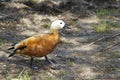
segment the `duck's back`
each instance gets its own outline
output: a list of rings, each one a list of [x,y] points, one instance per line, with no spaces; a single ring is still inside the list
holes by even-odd
[[[16,51],[16,53],[21,54],[27,55],[33,57],[33,56],[37,57],[41,57],[46,55],[52,52],[58,43],[59,41],[59,35],[56,33],[49,33],[51,34],[46,34],[41,36],[41,35],[34,36],[24,40],[19,43],[15,45],[15,48],[19,50]],[[18,48],[24,47],[25,45],[25,48],[24,49],[20,49]]]

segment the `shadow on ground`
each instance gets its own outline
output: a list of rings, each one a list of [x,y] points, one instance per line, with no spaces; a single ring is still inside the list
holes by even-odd
[[[31,78],[36,77],[39,79],[46,80],[44,79],[49,80],[49,79],[54,80],[70,80],[91,79],[119,79],[119,69],[120,64],[119,57],[119,45],[115,47],[114,47],[110,50],[105,52],[101,52],[101,49],[105,48],[105,47],[110,45],[119,39],[119,36],[112,39],[97,42],[97,43],[90,45],[89,44],[94,41],[101,37],[105,37],[106,36],[115,34],[119,32],[119,30],[114,31],[105,33],[96,33],[94,29],[94,25],[98,24],[99,20],[97,16],[95,15],[90,15],[86,17],[80,17],[80,15],[78,15],[69,11],[62,12],[55,16],[51,15],[44,15],[24,4],[20,4],[12,3],[10,3],[15,5],[11,7],[10,8],[11,4],[7,5],[0,8],[0,39],[2,43],[0,43],[0,73],[0,79],[17,79],[23,76],[27,76]],[[32,70],[29,66],[29,60],[30,58],[26,56],[22,56],[16,55],[8,59],[8,56],[11,52],[6,49],[11,46],[11,44],[17,43],[17,42],[26,38],[33,35],[44,32],[47,28],[41,27],[41,21],[44,19],[48,19],[52,21],[56,19],[61,19],[61,16],[69,25],[72,28],[66,31],[63,31],[60,33],[61,37],[61,41],[52,54],[48,55],[49,58],[57,64],[61,65],[61,69],[57,70],[52,70],[49,66],[51,65],[45,61],[44,58],[36,58],[34,64],[39,66],[41,68],[38,70]],[[118,53],[117,56],[112,53]],[[19,6],[22,6],[18,8],[15,8]]]

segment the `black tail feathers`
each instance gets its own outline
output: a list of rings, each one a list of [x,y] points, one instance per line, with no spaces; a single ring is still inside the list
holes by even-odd
[[[16,50],[14,50],[13,53],[12,53],[7,57],[10,57],[14,55],[15,53],[16,55]],[[7,49],[9,50],[14,49],[14,46],[13,46],[9,48]]]
[[[14,49],[14,46],[13,46],[9,48],[7,49],[9,50]]]
[[[7,57],[10,57],[14,55],[16,53],[12,53]]]
[[[14,55],[15,54],[16,54],[17,49],[18,50],[22,50],[28,46],[23,46],[19,48],[15,49],[14,48],[14,46],[7,49],[9,50],[13,49],[15,50],[13,52],[13,53],[12,53],[7,57],[10,57]]]

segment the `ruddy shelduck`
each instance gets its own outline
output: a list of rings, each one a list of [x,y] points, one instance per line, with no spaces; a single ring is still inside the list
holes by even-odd
[[[52,63],[47,57],[48,54],[51,53],[59,42],[60,36],[59,38],[59,33],[58,33],[60,29],[64,28],[65,26],[66,28],[66,25],[64,21],[62,20],[56,20],[53,22],[52,23],[50,27],[50,33],[46,34],[41,34],[33,36],[21,41],[13,46],[14,47],[9,48],[9,50],[12,49],[14,50],[12,54],[9,55],[9,57],[13,56],[15,54],[20,54],[27,55],[31,57],[30,63],[30,67],[33,68],[35,67],[32,66],[33,62],[33,58],[36,57],[45,57],[45,59],[51,63]]]

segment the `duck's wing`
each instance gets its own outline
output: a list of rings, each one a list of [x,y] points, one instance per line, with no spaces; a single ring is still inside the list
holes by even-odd
[[[9,57],[14,56],[12,55],[16,54],[16,52],[17,50],[22,51],[26,48],[29,47],[30,48],[31,46],[31,48],[35,46],[31,44],[36,44],[40,41],[42,40],[45,35],[49,35],[47,34],[42,34],[40,35],[36,35],[28,38],[19,42],[13,46],[8,49],[9,50],[13,49],[13,53],[10,54]]]

